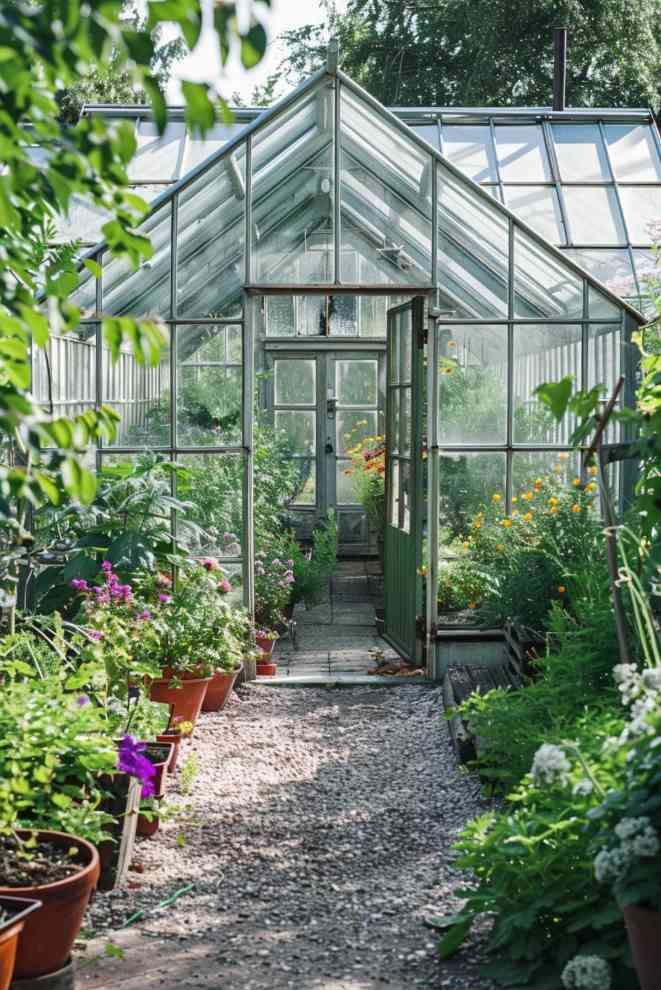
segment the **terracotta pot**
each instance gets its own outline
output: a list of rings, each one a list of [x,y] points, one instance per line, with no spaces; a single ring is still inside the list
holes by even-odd
[[[27,916],[41,907],[41,902],[37,900],[7,897],[0,897],[0,911],[10,914],[9,920],[0,923],[0,990],[7,990],[11,982],[13,973],[19,935],[21,934]]]
[[[11,896],[40,900],[43,908],[27,918],[19,941],[14,971],[14,976],[17,980],[49,974],[63,968],[70,955],[73,944],[79,932],[90,897],[99,877],[99,856],[96,848],[84,839],[59,832],[38,831],[37,840],[68,849],[75,845],[79,850],[83,861],[78,872],[71,877],[51,883],[32,887],[10,888],[0,887],[0,897]],[[30,833],[22,830],[18,835],[27,837]]]
[[[623,909],[624,918],[635,967],[640,984],[642,990],[658,990],[661,986],[661,912],[654,911],[636,906],[628,906]]]
[[[149,690],[149,696],[152,701],[170,704],[172,708],[172,718],[180,718],[180,720],[191,722],[194,726],[200,713],[206,692],[211,678],[194,678],[182,677],[180,686],[171,686],[172,676],[164,676],[163,678],[152,681]]]
[[[158,742],[147,742],[147,748],[145,754],[155,768],[156,773],[153,779],[154,789],[154,797],[161,798],[165,795],[167,776],[167,772],[174,753],[174,745],[170,742]]]
[[[156,738],[158,743],[170,743],[173,747],[171,757],[166,771],[170,774],[174,773],[176,769],[181,743],[183,737],[178,733],[167,733],[167,732],[157,736]]]
[[[143,814],[138,815],[137,830],[137,834],[142,837],[150,838],[158,832],[160,827],[160,817],[154,808],[150,817]]]
[[[270,657],[273,651],[275,643],[275,640],[260,637],[256,637],[256,643],[258,648],[261,649],[262,653],[265,657]]]
[[[208,686],[205,698],[202,707],[202,711],[207,712],[216,712],[222,710],[225,706],[236,680],[243,668],[242,665],[235,670],[230,672],[222,671],[217,671],[213,676]]]
[[[256,666],[256,670],[257,676],[275,676],[277,673],[277,666],[275,663],[265,662],[264,663],[258,662]]]

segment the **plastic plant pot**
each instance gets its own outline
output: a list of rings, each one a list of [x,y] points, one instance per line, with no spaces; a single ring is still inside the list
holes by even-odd
[[[8,914],[8,919],[0,922],[0,990],[7,990],[12,980],[19,936],[23,929],[27,917],[42,906],[40,900],[8,897],[2,896],[0,900],[0,914]]]

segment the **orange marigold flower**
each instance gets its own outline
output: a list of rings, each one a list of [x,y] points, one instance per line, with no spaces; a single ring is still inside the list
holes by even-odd
[[[522,521],[528,522],[532,520],[533,518],[533,513],[529,511],[525,513],[522,517]]]
[[[593,477],[597,475],[598,471],[598,469],[596,465],[592,465],[588,467],[587,471],[589,475],[593,476]]]
[[[511,519],[507,517],[501,521],[501,525],[506,528],[510,528],[513,524]]]
[[[532,491],[528,491],[524,493],[523,493],[521,497],[523,501],[530,501],[534,496]]]
[[[474,609],[477,608],[477,603],[475,602],[469,602],[467,607],[470,609]]]
[[[580,487],[582,483],[580,477],[575,477],[572,482],[573,486],[576,487]]]
[[[553,507],[558,505],[558,501],[557,497],[553,496],[550,496],[548,504]]]
[[[585,491],[589,493],[594,493],[597,489],[597,485],[593,482],[589,482],[585,487]]]
[[[534,483],[534,487],[536,491],[540,491],[542,486],[542,480],[539,478],[537,478]]]
[[[556,506],[552,506],[549,510],[549,513],[552,514],[557,514],[558,510]]]
[[[566,587],[564,585],[560,585],[558,588],[558,592],[563,595],[566,591]]]
[[[573,513],[577,514],[581,512],[581,506],[577,504],[574,504],[571,509]]]

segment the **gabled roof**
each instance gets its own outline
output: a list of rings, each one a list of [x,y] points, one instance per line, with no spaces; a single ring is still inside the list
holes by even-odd
[[[103,266],[103,312],[197,319],[223,312],[237,300],[243,284],[340,287],[383,286],[393,291],[438,287],[440,307],[460,319],[533,319],[578,320],[587,316],[588,286],[592,287],[596,316],[616,316],[624,307],[636,321],[639,315],[472,180],[420,134],[382,106],[343,73],[329,74],[324,68],[272,108],[267,109],[155,198],[143,228],[154,244],[154,257],[133,274],[125,263],[108,257]],[[96,295],[90,276],[76,294],[84,308],[95,310]],[[98,244],[85,257],[100,256],[104,244]],[[176,226],[176,248],[170,251],[171,235]],[[175,276],[171,281],[171,256],[174,260]]]

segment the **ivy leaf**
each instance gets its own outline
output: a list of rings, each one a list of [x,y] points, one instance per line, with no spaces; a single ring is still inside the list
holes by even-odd
[[[542,403],[548,406],[556,419],[560,421],[566,413],[572,393],[573,375],[563,377],[559,382],[553,383],[544,383],[537,387],[534,393]]]

